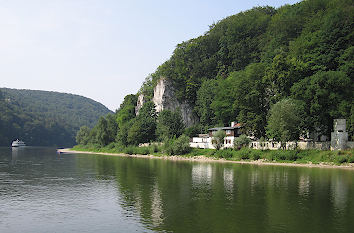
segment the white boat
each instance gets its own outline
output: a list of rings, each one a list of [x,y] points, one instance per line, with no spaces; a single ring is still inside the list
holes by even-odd
[[[26,146],[24,142],[18,139],[12,142],[12,147],[19,147]]]

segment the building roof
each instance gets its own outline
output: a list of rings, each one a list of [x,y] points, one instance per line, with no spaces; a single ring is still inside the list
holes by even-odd
[[[231,130],[241,128],[241,126],[240,125],[236,125],[233,127],[217,127],[208,129],[208,131],[212,131],[225,130]]]

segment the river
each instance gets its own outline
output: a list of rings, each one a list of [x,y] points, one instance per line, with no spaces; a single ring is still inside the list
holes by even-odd
[[[27,147],[25,148],[0,148],[0,232],[161,232],[327,232],[351,232],[354,228],[354,170],[340,169],[270,166],[264,166],[244,164],[230,164],[119,157],[88,154],[57,154],[55,148]]]

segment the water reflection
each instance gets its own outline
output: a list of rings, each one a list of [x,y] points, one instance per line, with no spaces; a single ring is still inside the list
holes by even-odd
[[[225,190],[228,194],[232,194],[233,193],[234,183],[234,172],[232,168],[224,168],[223,174],[224,182],[224,186]]]
[[[197,163],[192,165],[192,181],[194,186],[196,187],[207,186],[211,186],[212,182],[212,176],[213,174],[212,165],[208,164],[201,163]]]
[[[330,203],[332,198],[335,207],[343,212],[354,207],[354,203],[348,200],[349,189],[354,193],[354,187],[342,182],[338,177],[354,178],[354,172],[342,170],[297,168],[266,166],[233,165],[187,162],[177,162],[139,159],[131,160],[120,158],[113,163],[109,162],[106,166],[115,166],[115,172],[119,188],[119,195],[122,195],[126,203],[133,202],[135,207],[128,209],[141,217],[141,221],[150,229],[158,231],[190,232],[192,228],[194,232],[285,232],[333,232],[340,228],[346,229],[354,224],[346,221],[344,225],[339,226],[333,223],[349,216],[345,215],[332,216],[331,211],[331,205],[323,203]],[[313,224],[313,222],[326,222],[326,224]],[[326,191],[331,188],[331,193]]]
[[[0,232],[56,232],[59,228],[64,232],[150,232],[330,232],[350,232],[354,227],[354,200],[352,196],[354,192],[354,171],[332,169],[300,168],[213,163],[207,163],[114,157],[95,155],[58,155],[53,151],[31,149],[22,155],[20,151],[7,149],[5,156],[0,153],[0,207]]]
[[[152,223],[154,227],[157,227],[161,225],[163,221],[163,212],[162,207],[163,203],[161,198],[161,194],[158,188],[158,184],[156,182],[153,188],[152,195],[151,213]]]
[[[16,165],[18,158],[20,152],[23,151],[23,148],[17,147],[12,147],[12,154],[10,164],[11,165],[13,166]]]
[[[307,196],[309,194],[310,188],[310,178],[308,174],[303,174],[305,175],[300,175],[298,185],[298,191],[300,195]]]
[[[331,178],[331,191],[333,203],[334,206],[336,211],[338,212],[342,212],[344,211],[347,204],[348,194],[348,189],[347,185],[340,177],[336,176]]]

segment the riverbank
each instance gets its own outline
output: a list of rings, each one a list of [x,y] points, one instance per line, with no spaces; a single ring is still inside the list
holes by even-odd
[[[297,161],[282,161],[280,162],[275,160],[273,161],[267,161],[266,159],[248,160],[233,160],[232,158],[228,159],[222,158],[209,157],[202,155],[197,155],[193,156],[187,155],[188,156],[178,155],[169,156],[167,155],[158,155],[146,154],[148,155],[137,154],[115,153],[105,152],[87,151],[70,148],[65,149],[58,149],[59,154],[60,153],[88,154],[95,154],[113,156],[129,157],[138,158],[157,159],[161,159],[177,161],[186,161],[209,162],[229,163],[242,164],[262,165],[275,166],[282,166],[305,167],[329,168],[354,169],[354,163],[343,163],[339,165],[338,164],[322,162],[317,163],[301,161],[295,162]]]

